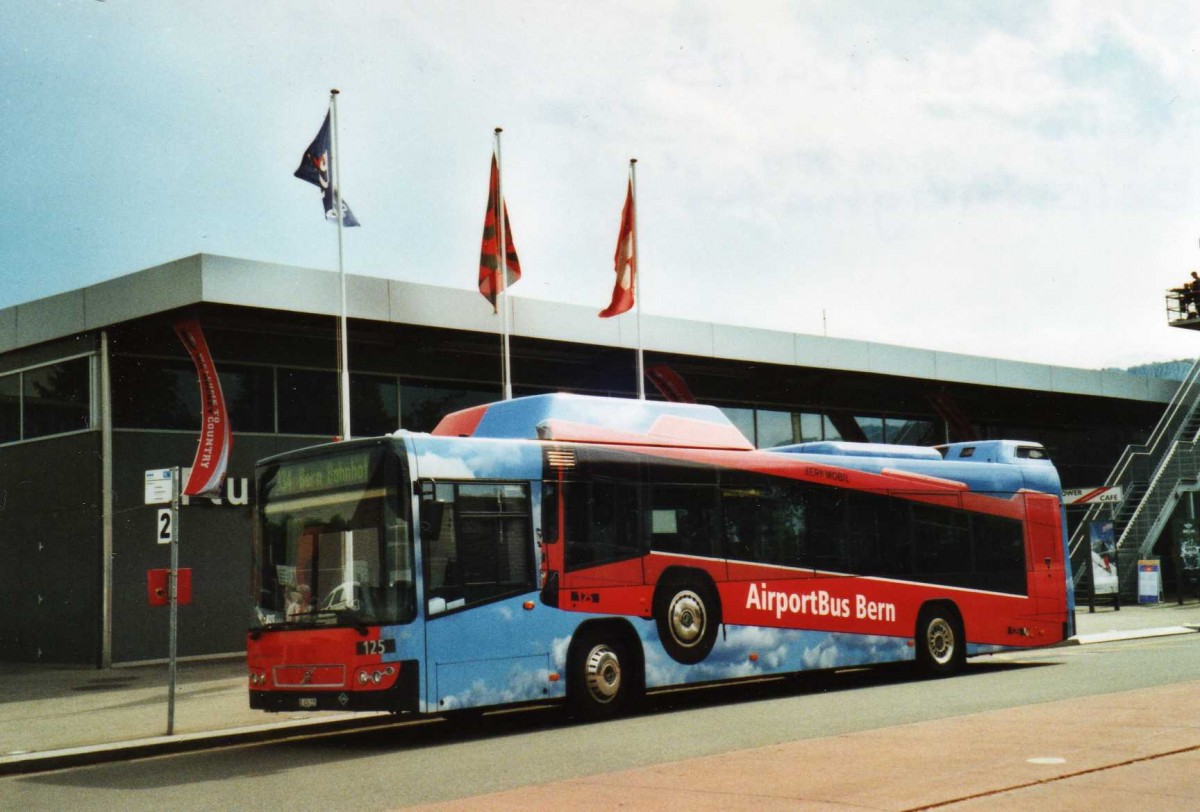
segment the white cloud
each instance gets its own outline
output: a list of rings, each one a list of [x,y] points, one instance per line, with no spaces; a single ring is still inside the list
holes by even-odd
[[[7,219],[25,224],[20,235],[0,245],[5,306],[200,250],[332,268],[336,242],[319,217],[317,198],[290,174],[324,113],[328,87],[341,86],[343,185],[364,227],[348,235],[346,257],[352,271],[466,288],[474,286],[492,126],[504,126],[505,188],[525,275],[514,294],[600,306],[606,303],[627,159],[638,156],[644,303],[648,312],[819,333],[825,310],[831,335],[1006,357],[1090,366],[1195,353],[1192,336],[1165,328],[1161,294],[1197,263],[1200,66],[1193,57],[1200,12],[1187,3],[926,4],[877,2],[823,4],[698,2],[580,6],[547,2],[410,4],[365,2],[331,19],[315,0],[244,5],[217,0],[194,8],[34,4],[12,12],[0,37],[0,64],[11,81],[0,107],[0,137],[23,150],[11,164]]]
[[[470,688],[453,695],[442,698],[440,706],[443,710],[447,710],[503,704],[542,699],[546,698],[549,684],[547,669],[525,669],[515,665],[508,673],[506,682],[493,685],[482,679],[474,680]]]

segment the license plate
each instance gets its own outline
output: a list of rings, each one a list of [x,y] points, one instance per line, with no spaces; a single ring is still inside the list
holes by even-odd
[[[358,641],[356,645],[356,651],[358,655],[378,655],[396,652],[396,640],[389,638],[387,639]]]

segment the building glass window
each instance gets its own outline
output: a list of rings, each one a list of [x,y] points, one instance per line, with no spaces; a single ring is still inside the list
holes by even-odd
[[[112,359],[114,427],[123,428],[195,431],[201,424],[200,395],[195,367],[190,361],[126,356],[116,356]],[[246,367],[218,364],[218,375],[233,431],[270,433],[274,431],[273,375],[270,367]]]
[[[823,415],[810,413],[794,414],[797,431],[797,442],[805,442],[820,441],[825,439],[824,428],[824,423],[827,422]]]
[[[885,443],[884,424],[883,418],[879,417],[863,416],[856,416],[855,419],[865,435],[867,442],[876,443]]]
[[[747,408],[725,407],[720,407],[724,414],[752,445],[755,444],[755,431],[754,410]]]
[[[350,382],[351,417],[352,434],[358,437],[383,435],[396,431],[400,425],[398,405],[399,389],[397,379],[391,376],[360,374],[352,374]]]
[[[278,372],[278,431],[283,434],[306,434],[332,436],[338,434],[338,401],[337,376],[333,371],[286,369],[280,368]]]
[[[888,443],[911,445],[927,444],[928,436],[933,427],[932,421],[915,419],[886,418],[886,435]]]
[[[796,443],[828,440],[832,441],[841,440],[841,435],[830,418],[825,414],[813,412],[791,412],[722,406],[721,411],[756,448],[769,448]]]
[[[0,443],[13,442],[20,439],[20,374],[13,374],[0,378]]]
[[[188,362],[126,356],[113,356],[111,363],[113,386],[113,423],[116,428],[166,429],[193,430],[200,424],[199,395],[194,367]]]
[[[795,441],[793,433],[793,424],[791,412],[759,410],[756,413],[757,447],[762,448],[768,448],[791,444]]]
[[[401,391],[402,409],[400,425],[407,430],[419,432],[430,432],[446,414],[463,409],[492,402],[498,399],[496,392],[464,387],[455,387],[448,385],[431,386],[421,384],[405,383]]]
[[[824,440],[841,440],[842,438],[840,433],[829,416],[825,415],[822,417],[824,429]]]
[[[274,432],[274,391],[273,370],[269,367],[254,367],[218,366],[218,376],[227,408],[231,430],[242,432],[269,433]],[[198,384],[193,366],[192,371],[192,389],[196,389]],[[199,394],[196,390],[194,403],[199,407]],[[187,427],[194,428],[198,422]]]
[[[85,357],[22,372],[22,395],[24,403],[22,419],[23,438],[27,439],[91,428],[90,379],[90,359]]]

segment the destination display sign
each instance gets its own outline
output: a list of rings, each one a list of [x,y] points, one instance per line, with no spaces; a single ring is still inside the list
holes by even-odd
[[[281,465],[274,478],[272,496],[277,497],[330,489],[336,489],[368,485],[371,481],[379,456],[368,451],[348,455]]]

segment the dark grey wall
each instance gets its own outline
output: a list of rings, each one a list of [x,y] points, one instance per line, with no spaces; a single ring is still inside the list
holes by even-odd
[[[216,504],[206,499],[195,500],[180,509],[180,566],[192,568],[192,604],[179,607],[178,656],[244,651],[249,614],[249,585],[253,498],[253,466],[257,459],[313,443],[313,439],[235,435],[226,480],[236,498],[246,497],[245,504]],[[150,607],[147,594],[147,570],[170,565],[170,547],[156,543],[157,510],[167,505],[144,505],[144,474],[146,470],[190,465],[196,448],[196,435],[183,432],[114,431],[113,658],[114,663],[166,658],[168,654],[169,619],[167,607]]]
[[[96,664],[99,660],[101,632],[101,561],[102,541],[100,495],[101,486],[100,435],[96,431],[14,445],[0,449],[0,618],[0,661]]]

